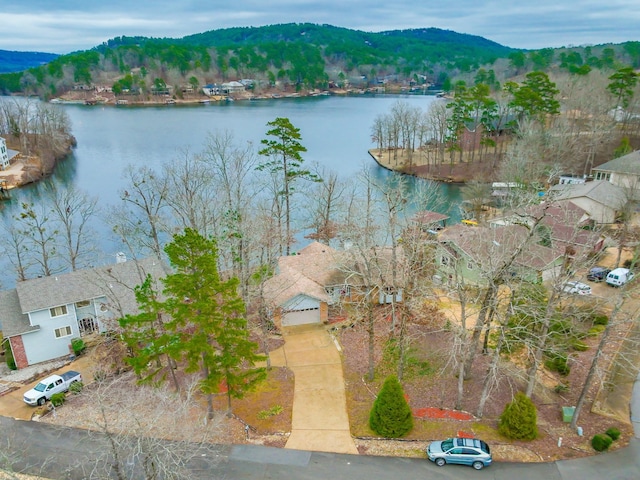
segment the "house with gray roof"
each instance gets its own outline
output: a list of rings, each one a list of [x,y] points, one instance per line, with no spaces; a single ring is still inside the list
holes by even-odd
[[[15,289],[0,292],[0,321],[6,349],[10,347],[17,367],[22,368],[70,354],[70,340],[90,334],[107,331],[115,328],[119,319],[128,314],[134,314],[138,312],[134,289],[144,281],[148,274],[157,281],[166,275],[163,266],[159,259],[149,258],[142,260],[120,261],[112,265],[22,281],[18,283]]]
[[[562,184],[554,185],[551,189],[551,195],[555,203],[568,202],[577,206],[586,212],[591,220],[598,224],[609,224],[614,223],[617,216],[630,198],[625,192],[624,189],[606,180],[597,180],[581,184]]]
[[[605,180],[616,186],[629,191],[629,197],[636,200],[640,199],[640,149],[628,154],[612,160],[592,169],[592,174],[595,180]]]

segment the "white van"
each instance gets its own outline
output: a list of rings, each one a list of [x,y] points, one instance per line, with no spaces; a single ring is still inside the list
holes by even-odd
[[[608,273],[606,279],[606,283],[612,286],[621,286],[632,279],[634,275],[629,269],[625,268],[617,268]]]

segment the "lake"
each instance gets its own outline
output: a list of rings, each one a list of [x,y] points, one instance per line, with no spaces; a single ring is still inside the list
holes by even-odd
[[[266,123],[278,117],[287,117],[300,131],[302,138],[301,142],[308,150],[302,155],[306,163],[316,162],[333,170],[343,177],[354,175],[365,164],[375,164],[367,151],[375,146],[371,139],[371,128],[376,115],[389,113],[394,103],[399,100],[427,111],[430,102],[438,101],[434,96],[412,95],[359,95],[355,96],[329,96],[203,104],[186,106],[172,105],[135,107],[125,106],[88,106],[77,104],[61,104],[72,121],[72,131],[77,140],[77,146],[72,155],[58,165],[52,177],[53,181],[62,186],[73,184],[98,197],[100,206],[105,207],[119,202],[119,191],[126,185],[121,173],[130,164],[157,167],[168,161],[181,158],[181,152],[187,149],[194,154],[203,149],[207,133],[218,131],[232,131],[237,143],[248,141],[258,150],[267,130]],[[12,199],[3,205],[1,217],[6,225],[19,210],[21,201],[36,201],[41,186],[36,184],[12,191]],[[460,199],[459,186],[441,185],[453,208],[449,213],[454,219],[459,217],[457,206]],[[98,223],[96,229],[104,239],[102,246],[107,256],[113,256],[119,247],[108,238],[109,227]],[[388,174],[383,168],[377,167],[381,176]],[[7,286],[6,274],[2,276],[3,283]],[[9,267],[5,263],[3,272]]]

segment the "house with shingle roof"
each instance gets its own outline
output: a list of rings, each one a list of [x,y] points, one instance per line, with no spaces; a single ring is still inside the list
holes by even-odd
[[[134,314],[138,312],[134,289],[143,282],[148,274],[157,280],[165,276],[165,271],[159,259],[149,259],[124,261],[107,266],[38,278],[18,282],[15,289],[0,292],[0,316],[3,335],[12,351],[16,366],[20,368],[68,355],[71,340],[88,334],[106,331],[115,327],[119,319],[128,314]]]
[[[273,318],[277,326],[290,326],[317,323],[323,323],[328,321],[328,306],[340,301],[340,295],[344,296],[348,294],[348,287],[345,283],[345,276],[340,270],[339,265],[338,252],[329,246],[317,242],[313,242],[298,252],[288,256],[283,256],[278,259],[276,274],[265,282],[264,289],[264,297],[274,313]]]
[[[619,186],[606,180],[596,180],[579,184],[560,184],[552,186],[550,194],[555,203],[559,203],[572,204],[580,208],[588,214],[589,218],[598,224],[609,224],[614,223],[617,216],[631,197]],[[571,208],[570,204],[565,208]]]
[[[640,149],[625,155],[617,158],[593,168],[592,173],[595,180],[603,180],[632,193],[629,197],[637,200],[640,199]]]
[[[559,275],[563,264],[562,252],[538,243],[536,238],[530,236],[529,229],[521,225],[506,225],[492,227],[470,226],[459,224],[446,229],[439,235],[436,253],[436,267],[440,276],[447,282],[461,282],[473,285],[485,285],[493,275],[505,265],[509,265],[507,274],[533,283],[545,281]],[[511,260],[515,253],[515,259]]]
[[[352,302],[366,298],[370,301],[382,304],[402,301],[402,288],[393,286],[390,248],[386,247],[376,248],[366,252],[373,272],[364,273],[363,258],[354,250],[338,251],[319,242],[313,242],[295,254],[279,257],[275,275],[267,280],[264,285],[264,298],[271,312],[274,323],[277,327],[329,322],[329,308],[342,302]],[[396,255],[398,264],[402,262],[402,251],[398,248]],[[396,273],[396,284],[402,285],[402,273]]]

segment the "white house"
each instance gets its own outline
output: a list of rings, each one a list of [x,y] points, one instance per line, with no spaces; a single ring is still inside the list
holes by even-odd
[[[2,137],[0,137],[0,170],[4,170],[8,168],[10,164],[9,150],[7,148],[5,139]]]
[[[640,199],[640,149],[625,155],[617,158],[593,168],[592,173],[595,180],[605,180],[616,186],[626,190],[630,193],[629,198]]]
[[[165,274],[162,264],[158,259],[149,258],[141,261],[126,261],[103,267],[76,271],[70,273],[27,280],[18,283],[15,289],[0,292],[0,321],[4,338],[12,352],[17,367],[22,368],[70,354],[70,340],[95,332],[103,332],[113,327],[120,317],[138,312],[133,287],[142,283],[148,273],[155,279],[161,279]]]
[[[221,90],[223,93],[230,94],[242,92],[246,91],[245,90],[245,85],[237,81],[230,81],[232,82],[223,83],[221,86]]]
[[[206,95],[210,97],[211,96],[219,95],[221,94],[221,90],[219,85],[217,84],[208,84],[202,87],[202,92]]]

